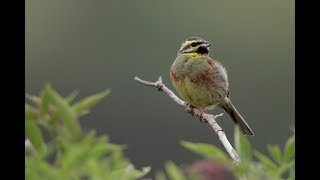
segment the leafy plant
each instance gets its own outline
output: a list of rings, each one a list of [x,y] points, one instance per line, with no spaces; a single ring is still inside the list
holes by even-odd
[[[77,102],[73,102],[78,93],[74,91],[68,97],[63,97],[48,84],[39,96],[31,95],[26,95],[30,103],[25,104],[25,130],[26,134],[25,151],[25,178],[30,180],[43,179],[68,179],[72,180],[87,179],[101,180],[99,179],[122,180],[141,179],[150,171],[150,167],[145,167],[140,170],[136,169],[132,163],[123,155],[124,146],[111,143],[106,135],[97,136],[94,131],[86,132],[83,131],[79,122],[79,118],[88,113],[91,107],[100,101],[111,92],[109,90],[84,98]],[[164,171],[158,171],[155,176],[155,180],[163,180],[170,179],[174,180],[223,179],[228,175],[229,179],[236,178],[242,180],[271,179],[275,180],[280,179],[292,180],[295,179],[295,135],[293,134],[286,142],[283,150],[277,145],[267,145],[268,155],[264,154],[252,148],[250,143],[240,132],[236,127],[234,138],[234,146],[241,160],[240,164],[234,165],[229,156],[226,152],[211,144],[182,141],[181,145],[188,150],[206,159],[187,167],[181,167],[169,160],[165,165]]]
[[[150,171],[150,167],[146,167],[141,170],[137,170],[123,154],[124,146],[111,143],[106,135],[97,136],[93,130],[87,133],[82,131],[79,121],[80,117],[88,113],[90,108],[101,100],[111,92],[109,90],[87,97],[77,102],[73,103],[72,102],[78,93],[76,91],[72,93],[67,97],[63,97],[48,84],[39,96],[27,95],[27,97],[32,104],[25,104],[25,128],[26,132],[25,157],[25,178],[30,180],[41,179],[69,179],[73,180],[82,179],[113,179],[117,180],[121,179],[125,180],[136,179],[144,176]],[[49,135],[48,140],[45,140],[44,135]]]
[[[210,160],[209,163],[205,162],[208,166],[200,166],[195,173],[192,175],[185,173],[185,169],[179,167],[172,162],[166,164],[164,172],[160,171],[157,173],[156,180],[173,179],[171,180],[180,179],[186,180],[189,179],[208,179],[209,170],[213,169],[217,170],[217,162],[227,171],[231,170],[236,177],[241,180],[256,180],[267,179],[280,180],[284,179],[289,180],[295,180],[295,135],[293,134],[287,141],[283,150],[282,151],[278,145],[267,145],[268,152],[268,156],[252,148],[250,143],[240,132],[238,128],[236,128],[234,137],[235,143],[235,148],[241,160],[240,164],[236,165],[235,166],[227,154],[214,145],[202,143],[195,143],[182,140],[181,145],[188,150],[199,155],[205,159]],[[166,176],[167,173],[168,179]]]

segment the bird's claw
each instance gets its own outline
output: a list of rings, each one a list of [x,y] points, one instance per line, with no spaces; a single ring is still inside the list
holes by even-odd
[[[200,121],[202,123],[207,123],[208,122],[204,117],[203,115],[205,110],[199,110],[197,114],[197,118],[198,116]]]
[[[187,110],[185,111],[189,113],[194,117],[199,117],[200,122],[203,123],[207,123],[207,121],[208,120],[204,119],[203,114],[206,109],[202,110],[200,110],[194,111],[195,107],[190,104],[187,104],[185,110]]]
[[[194,109],[195,107],[189,104],[187,104],[185,110],[187,110],[185,111],[189,113],[194,117],[195,116],[194,111]]]
[[[198,116],[200,120],[201,123],[207,123],[208,122],[203,115],[206,111],[207,109],[207,107],[198,111]]]
[[[204,116],[200,116],[199,120],[200,120],[201,123],[207,123],[208,121],[207,120],[202,117]]]

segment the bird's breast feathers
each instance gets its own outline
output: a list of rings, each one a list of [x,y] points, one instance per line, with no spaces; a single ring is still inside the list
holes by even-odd
[[[228,87],[227,75],[225,70],[220,63],[209,58],[206,58],[203,62],[199,63],[201,61],[191,59],[187,60],[179,69],[174,64],[171,69],[170,74],[173,84],[180,95],[183,98],[189,103],[197,107],[205,107],[214,105],[218,103],[226,96]]]

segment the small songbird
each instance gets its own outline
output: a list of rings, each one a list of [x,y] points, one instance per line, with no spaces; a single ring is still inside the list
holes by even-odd
[[[170,76],[173,84],[179,94],[188,104],[187,108],[196,108],[204,112],[209,109],[213,109],[217,106],[223,108],[233,121],[240,129],[243,134],[253,136],[254,134],[249,126],[230,101],[228,77],[225,68],[216,60],[211,59],[209,56],[209,49],[210,43],[198,37],[189,37],[183,42],[175,60],[171,67]]]

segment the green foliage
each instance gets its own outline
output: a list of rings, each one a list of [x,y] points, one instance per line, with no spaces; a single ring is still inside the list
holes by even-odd
[[[220,149],[210,144],[200,143],[195,143],[184,141],[182,141],[181,144],[183,147],[189,150],[194,153],[198,154],[205,158],[216,160],[222,163],[227,163],[229,162],[229,158],[227,154],[226,154]]]
[[[263,179],[284,180],[282,179],[291,180],[295,179],[295,162],[294,158],[295,152],[295,137],[293,134],[286,142],[283,152],[278,145],[267,145],[268,155],[266,155],[252,148],[250,143],[246,137],[241,134],[238,128],[236,128],[234,138],[235,148],[241,160],[240,164],[234,165],[228,154],[217,147],[211,144],[187,142],[182,140],[181,145],[188,150],[206,159],[213,160],[223,165],[227,168],[231,168],[237,178],[241,180],[243,179],[250,180]],[[182,169],[172,162],[166,164],[164,172],[160,171],[156,173],[156,180],[162,180],[169,179],[173,180],[188,179],[201,179],[202,176],[186,176]],[[257,160],[253,160],[255,156]],[[165,172],[168,176],[168,179],[165,174]]]
[[[269,152],[273,159],[275,161],[280,164],[281,162],[282,164],[283,158],[283,157],[281,153],[280,147],[277,145],[268,145],[267,147]]]
[[[25,104],[25,135],[27,139],[25,147],[25,179],[35,180],[40,179],[65,179],[76,180],[85,179],[102,180],[106,179],[115,180],[122,180],[141,179],[150,171],[150,167],[145,167],[140,170],[136,169],[123,154],[124,146],[111,143],[106,135],[97,136],[94,131],[87,132],[83,132],[79,120],[80,117],[88,113],[92,107],[110,93],[109,90],[84,98],[77,102],[73,102],[79,91],[75,91],[66,97],[63,97],[48,84],[39,96],[31,95],[26,95],[30,103]],[[210,144],[182,141],[181,145],[188,150],[210,161],[218,162],[221,166],[211,164],[209,168],[225,168],[226,172],[233,172],[235,176],[239,179],[253,180],[258,179],[272,179],[276,180],[284,179],[291,180],[295,179],[295,137],[293,134],[286,142],[283,150],[277,145],[267,145],[268,154],[263,154],[257,150],[253,149],[248,139],[240,133],[239,129],[236,127],[234,137],[234,146],[241,160],[240,164],[234,165],[226,151]],[[201,169],[186,169],[178,166],[171,161],[167,161],[165,165],[164,171],[158,171],[155,176],[155,180],[184,180],[203,179]],[[50,138],[44,138],[44,134],[48,134]],[[204,170],[208,170],[208,162]]]
[[[73,180],[82,179],[91,179],[98,180],[107,179],[116,180],[120,179],[127,180],[140,178],[146,175],[150,171],[150,167],[146,167],[141,170],[137,170],[123,155],[124,146],[111,143],[106,135],[97,136],[94,131],[86,133],[82,131],[78,118],[89,112],[89,109],[111,92],[108,89],[100,93],[85,98],[77,102],[72,103],[78,92],[74,92],[64,98],[48,84],[44,89],[40,96],[26,95],[32,104],[26,104],[25,109],[25,121],[26,137],[31,143],[31,145],[26,143],[25,168],[25,178],[30,180],[43,179],[69,179]],[[50,138],[46,143],[43,137],[43,133],[49,134]]]
[[[235,144],[235,149],[238,154],[241,161],[245,161],[245,162],[253,160],[252,159],[252,155],[250,142],[241,134],[239,128],[235,128],[234,140]]]
[[[164,171],[157,171],[155,175],[155,180],[169,180],[167,179],[174,180],[197,180],[201,179],[201,176],[197,176],[199,175],[198,172],[194,172],[188,176],[187,177],[186,170],[187,169],[182,169],[184,168],[180,167],[173,162],[171,161],[167,161],[164,166]]]
[[[31,114],[30,113],[26,113],[25,128],[26,135],[33,144],[35,147],[39,152],[40,153],[44,153],[46,146],[45,144],[42,136],[40,130],[36,124],[36,123],[32,118]]]
[[[184,176],[181,169],[172,162],[170,161],[165,164],[165,169],[168,174],[169,178],[175,180],[185,180]]]
[[[284,149],[281,153],[280,147],[276,145],[268,145],[268,151],[271,158],[270,158],[265,155],[264,155],[256,150],[254,154],[260,161],[264,165],[266,172],[267,176],[276,179],[284,179],[285,177],[288,179],[295,179],[295,161],[294,157],[295,149],[294,145],[295,141],[295,137],[293,134],[287,141]]]
[[[295,137],[293,136],[289,138],[286,143],[284,151],[284,160],[288,161],[289,160],[294,156],[295,152]]]
[[[165,173],[162,171],[158,171],[157,173],[156,171],[155,179],[158,180],[166,180],[167,179]]]

